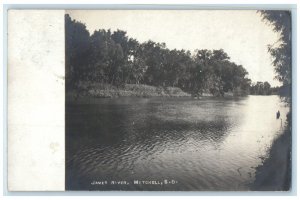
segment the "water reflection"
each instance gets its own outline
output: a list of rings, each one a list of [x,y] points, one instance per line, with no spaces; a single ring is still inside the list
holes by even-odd
[[[66,189],[78,190],[101,190],[112,189],[117,190],[121,189],[132,190],[247,190],[249,183],[253,182],[254,167],[261,163],[261,157],[267,156],[267,150],[276,136],[276,134],[280,134],[280,124],[275,115],[275,111],[281,110],[283,121],[287,110],[276,96],[261,97],[251,96],[246,98],[234,99],[207,99],[203,100],[181,99],[145,99],[141,98],[99,99],[89,104],[67,104],[66,109]],[[177,180],[178,184],[161,186],[155,185],[91,185],[92,180],[124,180],[131,181],[136,180],[155,180],[172,179]]]

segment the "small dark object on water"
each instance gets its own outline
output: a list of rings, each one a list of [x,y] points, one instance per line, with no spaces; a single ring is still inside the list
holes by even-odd
[[[280,111],[278,109],[278,112],[276,114],[277,119],[281,118],[280,117]]]

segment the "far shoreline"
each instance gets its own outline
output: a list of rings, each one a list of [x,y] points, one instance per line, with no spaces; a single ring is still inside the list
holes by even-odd
[[[218,94],[213,94],[206,91],[201,94],[194,94],[186,92],[181,89],[177,87],[169,87],[153,86],[141,84],[126,84],[122,86],[114,86],[110,84],[85,83],[81,83],[77,88],[72,90],[68,89],[66,93],[66,102],[84,102],[88,103],[92,102],[97,99],[106,99],[131,98],[186,98],[198,100],[209,98],[228,99],[246,97],[252,94],[245,95],[241,95],[237,93],[230,92],[226,92],[222,95]],[[267,96],[265,95],[257,95],[260,96]]]

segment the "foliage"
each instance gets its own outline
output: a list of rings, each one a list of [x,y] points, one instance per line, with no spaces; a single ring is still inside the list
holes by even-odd
[[[270,95],[272,94],[272,90],[271,85],[267,82],[258,82],[255,84],[251,85],[250,92],[250,94],[255,95]]]
[[[272,62],[275,68],[276,76],[275,78],[281,82],[285,85],[291,85],[291,59],[292,61],[291,52],[291,15],[290,11],[265,10],[260,10],[262,11],[258,11],[261,15],[264,21],[268,22],[268,24],[272,26],[274,32],[277,32],[281,35],[276,43],[268,46],[268,49],[273,58]]]
[[[72,19],[66,14],[66,85],[67,89],[78,89],[79,82],[84,82],[104,84],[109,84],[115,87],[125,87],[126,84],[142,84],[166,88],[169,87],[178,87],[184,91],[198,96],[204,93],[210,93],[216,96],[223,96],[225,92],[231,92],[237,95],[245,95],[249,93],[251,80],[246,77],[248,73],[242,66],[230,61],[230,58],[223,49],[217,50],[196,50],[193,56],[190,51],[174,49],[168,49],[164,43],[157,43],[150,40],[141,44],[137,40],[128,37],[125,31],[119,30],[112,32],[109,30],[97,30],[90,36],[85,25]]]

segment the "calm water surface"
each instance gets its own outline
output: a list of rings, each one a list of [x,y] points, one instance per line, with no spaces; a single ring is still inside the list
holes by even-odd
[[[255,167],[262,163],[262,159],[268,157],[268,150],[272,143],[282,132],[288,109],[277,96],[249,96],[244,98],[234,99],[208,99],[195,100],[187,98],[138,98],[96,99],[88,103],[66,104],[66,189],[71,190],[249,190],[249,185],[254,181]],[[168,184],[157,185],[134,184],[134,180],[163,182],[168,179]],[[282,122],[276,119],[276,111],[280,109]],[[111,184],[111,181],[126,181],[125,185]],[[108,181],[108,184],[99,184],[103,181]],[[98,184],[94,184],[97,180]]]

